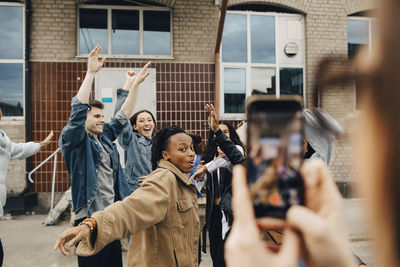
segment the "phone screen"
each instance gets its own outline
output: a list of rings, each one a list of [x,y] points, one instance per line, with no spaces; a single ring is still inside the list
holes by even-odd
[[[257,217],[267,217],[285,218],[287,210],[293,205],[304,205],[304,185],[299,170],[303,160],[303,117],[301,103],[296,100],[260,100],[250,103],[248,110],[248,180],[254,208]]]

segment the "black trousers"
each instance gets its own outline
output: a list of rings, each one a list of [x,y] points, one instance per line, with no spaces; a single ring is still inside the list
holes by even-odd
[[[78,256],[78,266],[81,267],[123,267],[122,261],[122,257],[121,244],[119,240],[115,240],[104,247],[101,251],[96,254],[92,256],[86,257]],[[75,221],[74,226],[77,226],[85,218]]]
[[[3,263],[4,253],[2,243],[0,238],[0,267],[4,264]]]
[[[209,234],[210,248],[210,252],[213,263],[213,267],[225,267],[224,252],[224,245],[225,241],[222,238],[222,225],[221,221],[222,217],[222,213],[221,209],[217,206],[213,204],[212,210],[210,215]]]

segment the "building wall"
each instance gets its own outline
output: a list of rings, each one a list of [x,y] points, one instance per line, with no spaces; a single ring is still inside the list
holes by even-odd
[[[214,65],[207,63],[155,63],[151,66],[156,69],[157,115],[159,128],[163,125],[178,125],[186,130],[199,134],[206,139],[208,126],[207,121],[207,115],[204,109],[205,103],[213,103],[214,93]],[[32,62],[32,139],[39,140],[44,139],[50,130],[54,130],[56,138],[43,152],[39,153],[33,157],[33,166],[37,165],[58,147],[57,139],[68,119],[70,112],[70,103],[73,96],[77,93],[86,71],[86,62]],[[52,164],[47,163],[34,176],[35,182],[32,189],[37,192],[51,192]],[[70,183],[63,159],[60,154],[58,165],[56,191],[63,191],[67,189]],[[144,63],[106,62],[104,67],[138,68],[143,67]]]
[[[173,24],[173,60],[152,60],[157,73],[157,108],[158,126],[165,124],[177,124],[188,130],[200,133],[205,139],[207,130],[207,118],[203,110],[204,104],[214,101],[214,52],[219,16],[219,7],[214,5],[214,0],[157,0],[171,7]],[[33,158],[33,167],[38,164],[57,148],[57,139],[69,116],[71,99],[76,93],[84,77],[87,58],[76,58],[76,38],[77,4],[83,1],[63,0],[32,0],[31,60],[32,64],[31,97],[32,111],[32,140],[42,140],[50,130],[55,130],[55,137],[50,146]],[[311,107],[313,103],[312,85],[319,60],[323,57],[331,54],[347,56],[347,37],[346,20],[348,15],[373,8],[375,3],[370,0],[290,0],[257,1],[229,0],[230,6],[242,3],[265,3],[290,8],[305,15],[306,70],[306,106]],[[325,90],[322,97],[322,107],[333,115],[344,126],[347,133],[348,114],[355,112],[355,93],[353,87],[338,89]],[[337,143],[330,168],[336,181],[351,181],[352,177],[350,168],[351,150],[348,145],[348,141],[345,137]],[[46,164],[34,177],[36,181],[32,190],[38,192],[49,192],[51,188],[51,180],[52,164]],[[146,60],[124,59],[116,59],[108,58],[105,67],[141,67]],[[69,185],[69,179],[61,156],[59,160],[56,191],[64,191]],[[24,126],[19,126],[20,132],[15,138],[24,140]],[[7,177],[23,175],[14,173],[11,169]],[[13,184],[8,187],[13,190],[18,186]]]
[[[32,44],[31,59],[34,61],[86,61],[86,59],[80,58],[76,58],[76,44],[77,36],[76,32],[77,28],[76,24],[77,18],[77,2],[84,3],[84,1],[62,0],[32,0]],[[219,7],[214,5],[214,1],[210,0],[176,0],[172,10],[173,52],[174,62],[213,62],[219,15]],[[118,59],[111,59],[110,57],[109,61],[121,61]],[[133,62],[137,62],[137,60],[127,60]],[[162,3],[166,1],[157,1]]]

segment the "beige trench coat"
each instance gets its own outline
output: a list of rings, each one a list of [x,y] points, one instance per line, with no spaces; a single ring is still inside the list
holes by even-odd
[[[97,221],[97,235],[81,241],[77,249],[77,254],[83,256],[89,256],[98,252],[107,244],[115,240],[131,236],[128,253],[128,267],[151,266],[167,267],[172,266],[198,266],[198,241],[200,230],[200,224],[198,214],[198,206],[195,187],[181,171],[174,165],[167,161],[161,160],[158,168],[146,177],[140,188],[122,201],[117,202],[111,205],[104,210],[94,213],[92,217]]]

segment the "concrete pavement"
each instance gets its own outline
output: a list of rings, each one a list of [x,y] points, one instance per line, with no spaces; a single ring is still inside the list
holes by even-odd
[[[27,266],[34,267],[77,267],[77,261],[75,256],[67,258],[61,255],[61,253],[52,251],[52,247],[58,234],[68,227],[68,222],[64,221],[54,226],[44,226],[42,223],[47,215],[22,215],[20,216],[15,216],[10,220],[4,219],[0,220],[0,237],[2,240],[5,252],[4,267],[23,267]],[[351,199],[344,202],[344,212],[347,226],[349,230],[354,252],[364,260],[370,266],[374,266],[374,261],[371,251],[372,246],[366,225],[365,213],[363,212],[361,199]],[[209,252],[203,257],[203,261],[200,267],[211,267],[212,265]],[[126,266],[126,252],[123,254],[125,266]]]

